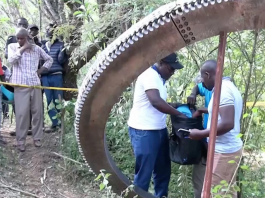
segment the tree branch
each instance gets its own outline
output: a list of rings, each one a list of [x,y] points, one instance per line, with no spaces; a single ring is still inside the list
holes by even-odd
[[[59,15],[57,14],[53,8],[51,3],[50,0],[43,0],[44,3],[51,14],[55,21],[56,22],[59,24],[61,24]]]

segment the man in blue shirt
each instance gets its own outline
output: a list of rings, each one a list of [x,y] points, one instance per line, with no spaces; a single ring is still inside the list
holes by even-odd
[[[191,94],[187,99],[188,104],[190,104],[195,105],[196,101],[196,97],[199,93],[200,96],[204,96],[205,98],[205,108],[208,108],[208,105],[210,101],[212,95],[212,91],[207,90],[203,85],[204,84],[200,83],[194,87]],[[208,114],[204,114],[204,122],[203,127],[206,128],[207,128]]]

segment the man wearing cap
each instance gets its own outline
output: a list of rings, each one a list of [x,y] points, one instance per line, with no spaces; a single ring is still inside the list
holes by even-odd
[[[30,40],[40,47],[42,46],[41,42],[39,40],[38,36],[39,32],[39,28],[36,24],[32,24],[31,26],[30,24],[28,28]]]
[[[149,186],[152,175],[154,176],[154,181],[155,197],[167,197],[171,171],[171,163],[169,155],[169,139],[166,124],[166,114],[175,115],[186,117],[166,102],[167,96],[166,81],[174,74],[175,70],[182,69],[183,67],[179,62],[175,53],[172,53],[155,64],[142,73],[138,78],[135,85],[134,97],[133,104],[128,121],[130,138],[136,160],[135,165],[134,185],[146,191],[148,191]]]

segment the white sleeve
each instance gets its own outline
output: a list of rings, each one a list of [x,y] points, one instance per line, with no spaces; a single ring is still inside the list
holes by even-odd
[[[151,89],[155,89],[159,90],[161,81],[156,73],[150,72],[145,73],[142,77],[141,75],[141,79],[140,79],[142,83],[144,91],[150,90]]]
[[[220,103],[219,107],[221,107],[230,105],[234,105],[234,97],[231,89],[225,86],[221,89]]]

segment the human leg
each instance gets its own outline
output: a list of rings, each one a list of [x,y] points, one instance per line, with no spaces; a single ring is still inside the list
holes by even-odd
[[[240,149],[240,150],[234,153],[215,153],[214,156],[213,172],[212,179],[212,186],[220,185],[221,180],[222,181],[226,181],[229,184],[231,181],[233,186],[236,180],[236,173],[234,177],[234,175],[237,171],[237,167],[240,162],[239,160],[242,153],[242,149]],[[237,196],[237,192],[232,189],[234,188],[230,188],[230,190],[227,194],[233,195],[231,196],[234,198],[238,197]],[[225,194],[226,193],[221,191],[220,194],[221,195]],[[227,163],[230,161],[234,161],[234,163]]]
[[[58,103],[58,100],[63,99],[63,91],[61,90],[53,90],[53,102],[55,105],[55,111],[51,112],[51,116],[56,117],[57,114],[60,113],[61,109],[60,109],[56,107]],[[57,75],[53,75],[49,76],[51,77],[50,79],[52,82],[53,87],[63,87],[63,78],[61,74],[55,74]],[[56,127],[60,124],[59,123],[58,119],[53,119],[53,125],[51,126]]]
[[[31,92],[31,103],[32,121],[32,129],[33,139],[36,147],[37,145],[41,146],[37,143],[36,142],[40,141],[43,137],[43,114],[42,101],[42,97],[41,95],[42,93],[40,89],[33,89]]]
[[[9,117],[9,107],[7,103],[2,102],[2,110],[4,119]]]
[[[201,198],[201,195],[203,187],[205,173],[206,167],[206,159],[203,157],[200,163],[198,164],[193,165],[192,180],[194,192],[194,198]]]
[[[159,149],[159,145],[160,135],[157,131],[138,130],[130,127],[129,129],[130,139],[131,137],[131,142],[136,160],[135,164],[135,168],[134,185],[146,191],[148,191],[150,182],[154,168],[157,154]]]
[[[30,111],[30,98],[31,88],[21,88],[17,87],[15,88],[14,89],[14,99],[16,111],[16,116],[15,114],[16,120],[16,137],[18,145],[18,149],[22,151],[26,150],[25,149],[24,145],[29,127],[30,117],[29,113]],[[21,150],[20,148],[21,146]]]
[[[169,140],[167,128],[162,130],[159,130],[159,150],[157,155],[153,174],[154,176],[154,182],[155,196],[158,197],[167,197],[168,195],[168,187],[170,179],[171,171],[171,162],[169,154]]]
[[[52,121],[53,121],[51,117],[50,116],[50,111],[54,111],[49,109],[51,107],[49,107],[52,101],[52,94],[53,96],[52,90],[46,89],[44,89],[44,91],[47,101],[47,107],[49,116],[51,120]],[[49,86],[51,86],[49,80],[49,76],[44,76],[41,78],[41,82],[43,86],[51,87]]]
[[[2,138],[1,132],[0,130],[0,144],[6,144],[7,143],[3,137]],[[0,124],[2,121],[2,106],[0,106]],[[2,103],[2,93],[0,89],[0,103]]]

